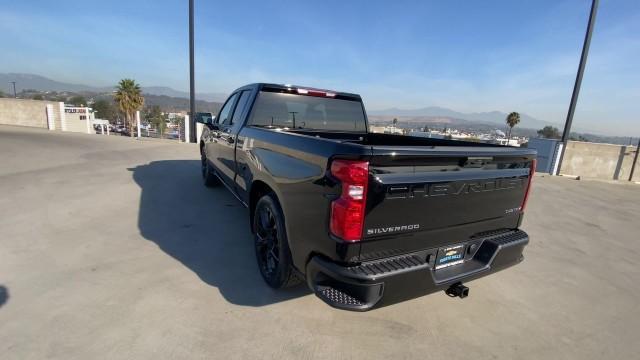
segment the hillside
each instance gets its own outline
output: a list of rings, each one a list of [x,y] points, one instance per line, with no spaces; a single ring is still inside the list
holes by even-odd
[[[100,100],[114,101],[112,92],[103,92],[99,93],[90,91],[48,91],[26,90],[18,93],[18,97],[23,98],[40,98],[46,100],[68,102],[72,98],[76,96],[81,96],[91,103]],[[189,98],[172,97],[164,95],[160,95],[144,94],[145,102],[145,107],[156,105],[160,107],[163,112],[189,112]],[[196,110],[199,112],[208,112],[217,113],[221,107],[222,104],[218,102],[210,102],[202,100],[196,100]]]
[[[0,82],[4,88],[5,84],[8,84],[5,93],[12,93],[13,89],[10,83],[16,81],[16,91],[19,92],[26,90],[53,91],[104,93],[112,92],[115,85],[103,87],[78,84],[74,84],[56,81],[40,75],[19,73],[0,73]],[[185,91],[180,91],[164,86],[142,86],[143,93],[152,95],[167,96],[177,98],[189,98],[189,93]],[[223,102],[227,95],[223,93],[197,93],[196,98],[202,100],[212,102]]]
[[[433,128],[453,127],[463,130],[475,131],[506,130],[505,118],[508,114],[498,111],[465,113],[446,108],[434,106],[415,109],[407,109],[393,108],[367,111],[371,124],[390,124],[393,118],[398,118],[400,127],[417,128],[426,126]],[[7,95],[13,92],[10,82],[15,81],[17,93],[23,93],[25,98],[30,98],[36,95],[41,95],[46,99],[58,101],[62,101],[76,95],[81,95],[88,99],[111,99],[114,88],[65,83],[34,74],[12,73],[0,73],[0,83],[6,84],[1,88]],[[189,112],[189,92],[177,90],[164,86],[142,86],[147,106],[158,105],[166,112]],[[521,113],[521,123],[513,129],[513,134],[520,136],[537,136],[536,131],[546,126],[552,126],[562,129],[562,124],[553,123],[537,119],[529,115]],[[227,95],[220,93],[197,93],[196,111],[217,113]],[[590,141],[604,143],[625,144],[636,143],[628,137],[598,135],[588,130],[574,127],[576,136],[581,135]],[[31,89],[36,91],[24,91]]]
[[[405,109],[393,108],[381,110],[375,110],[367,112],[372,115],[396,117],[436,117],[458,119],[470,121],[475,121],[490,124],[496,124],[497,126],[504,127],[506,117],[507,113],[498,111],[484,112],[464,113],[441,107],[432,106],[418,109]],[[521,123],[517,126],[535,129],[539,129],[549,125],[557,127],[561,125],[534,118],[526,114],[521,113]]]
[[[164,95],[158,95],[144,94],[145,102],[145,106],[152,106],[157,105],[165,112],[189,112],[189,99],[187,98],[172,97]],[[217,113],[221,107],[222,104],[218,102],[210,102],[202,100],[196,100],[196,110],[199,112],[208,112]],[[111,94],[101,94],[94,97],[95,100],[102,99],[111,100],[112,98]]]

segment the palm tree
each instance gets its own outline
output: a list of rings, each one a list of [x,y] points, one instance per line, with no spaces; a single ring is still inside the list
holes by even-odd
[[[141,86],[132,79],[123,79],[119,82],[115,93],[114,98],[120,110],[124,115],[130,131],[130,136],[133,137],[133,129],[134,127],[133,122],[135,112],[141,109],[144,104],[144,98],[142,95]]]
[[[508,138],[508,143],[510,139],[512,131],[512,128],[517,125],[520,121],[520,114],[517,112],[513,112],[509,113],[506,119],[506,122],[509,127]]]

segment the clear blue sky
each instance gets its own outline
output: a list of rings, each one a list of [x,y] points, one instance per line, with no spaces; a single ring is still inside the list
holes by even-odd
[[[369,109],[441,106],[460,111],[519,111],[543,120],[560,123],[564,121],[577,66],[590,4],[590,0],[486,1],[222,1],[196,0],[196,84],[198,92],[227,92],[248,82],[263,81],[300,84],[361,93]],[[57,80],[95,85],[112,85],[122,77],[133,77],[145,86],[164,85],[183,90],[188,90],[188,1],[121,0],[99,1],[7,1],[0,8],[0,72],[24,72],[40,74]],[[612,134],[640,136],[640,2],[636,0],[602,0],[574,126]]]

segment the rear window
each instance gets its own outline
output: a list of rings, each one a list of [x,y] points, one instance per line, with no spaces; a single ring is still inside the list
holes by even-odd
[[[362,103],[357,101],[283,93],[268,92],[262,91],[255,102],[250,122],[251,125],[280,127],[281,128],[338,131],[366,132],[366,123]]]

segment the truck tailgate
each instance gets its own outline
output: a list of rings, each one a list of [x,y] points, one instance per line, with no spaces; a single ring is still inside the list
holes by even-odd
[[[466,147],[446,146],[420,147],[374,146],[369,164],[371,178],[368,190],[361,256],[363,260],[464,242],[483,232],[517,228],[522,214],[521,207],[526,194],[532,161],[535,157],[535,150],[506,147]]]

